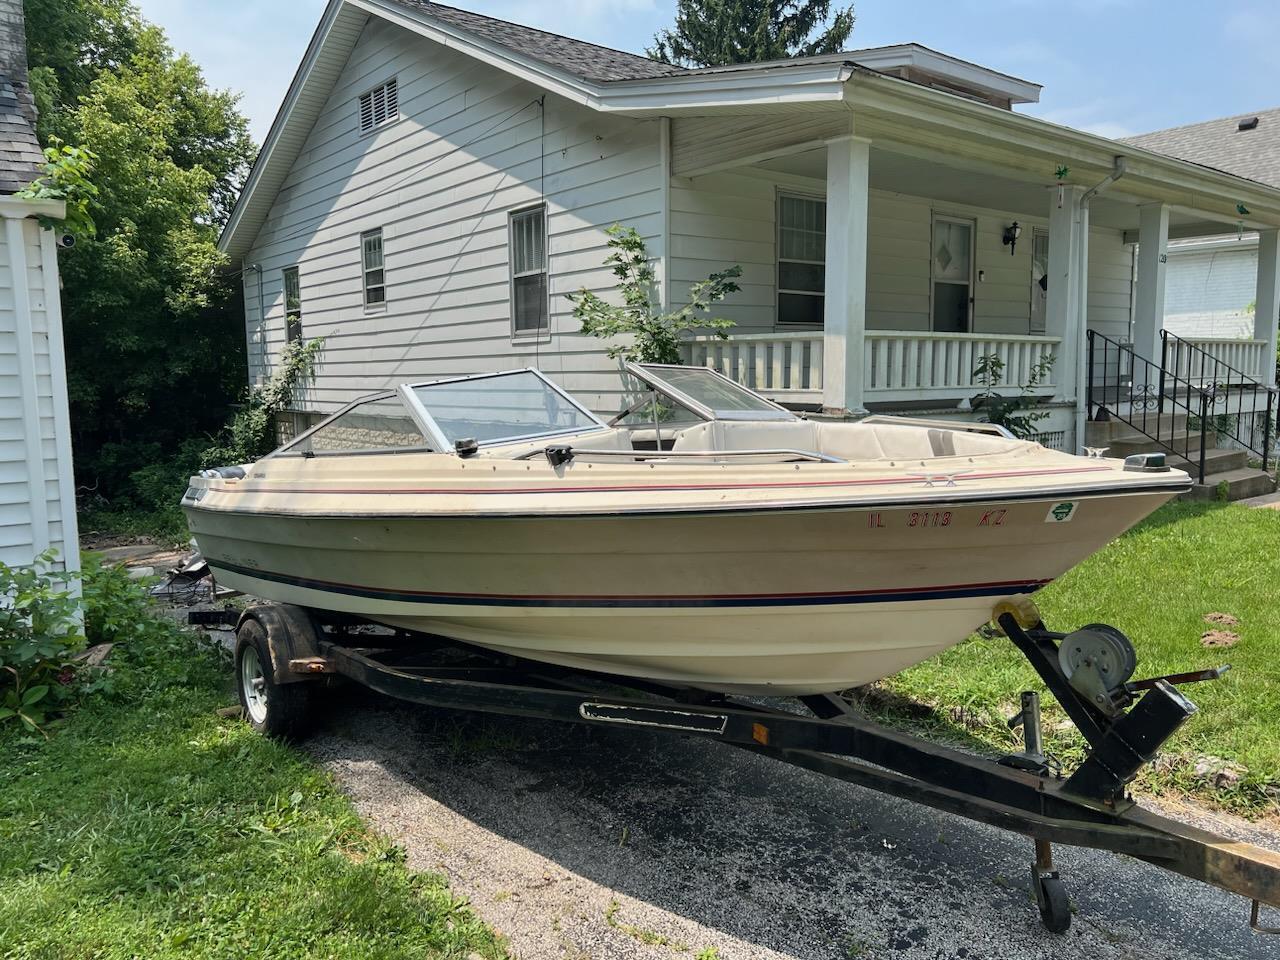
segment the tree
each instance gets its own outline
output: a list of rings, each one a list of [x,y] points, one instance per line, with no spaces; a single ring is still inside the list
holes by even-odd
[[[831,15],[831,0],[679,0],[674,28],[660,31],[647,55],[664,62],[689,67],[699,67],[758,62],[835,53],[842,49],[854,26],[853,6],[839,8]]]
[[[666,313],[658,312],[653,301],[654,271],[643,239],[635,229],[615,223],[606,230],[611,251],[605,261],[618,279],[623,302],[620,306],[609,303],[585,288],[567,297],[574,305],[574,315],[581,323],[581,333],[604,339],[630,335],[630,342],[607,347],[608,357],[643,363],[677,364],[681,362],[679,347],[681,333],[696,328],[709,329],[722,339],[727,339],[727,330],[733,326],[732,321],[705,316],[711,305],[740,290],[736,280],[741,274],[740,265],[710,274],[709,278],[691,285],[688,304],[678,310]]]
[[[224,272],[225,259],[216,248],[217,236],[247,173],[255,150],[234,94],[209,89],[193,60],[174,53],[160,29],[145,22],[127,0],[27,0],[32,88],[41,111],[38,132],[45,144],[58,141],[92,150],[95,193],[89,209],[97,234],[60,255],[72,430],[79,483],[111,499],[129,494],[128,477],[139,465],[172,455],[186,437],[215,432],[244,386],[244,332],[239,279]]]

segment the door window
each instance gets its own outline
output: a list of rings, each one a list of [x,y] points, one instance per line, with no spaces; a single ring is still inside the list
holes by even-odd
[[[931,268],[932,276],[932,328],[939,332],[968,332],[971,328],[974,221],[945,217],[934,217]]]

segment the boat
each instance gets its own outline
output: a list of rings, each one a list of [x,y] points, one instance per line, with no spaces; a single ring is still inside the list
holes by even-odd
[[[463,642],[522,659],[723,693],[797,695],[849,689],[892,675],[963,641],[1003,603],[1015,603],[1057,578],[1191,485],[1190,477],[1150,453],[1122,460],[1057,452],[991,424],[874,416],[855,421],[799,416],[710,369],[656,364],[626,364],[628,391],[620,414],[608,423],[535,368],[405,385],[357,400],[256,463],[207,471],[193,478],[181,502],[197,545],[220,583],[255,596]]]

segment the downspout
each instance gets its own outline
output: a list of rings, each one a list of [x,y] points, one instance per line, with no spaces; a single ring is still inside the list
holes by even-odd
[[[1087,341],[1088,317],[1087,311],[1089,207],[1092,199],[1123,177],[1126,171],[1126,158],[1118,155],[1113,158],[1113,171],[1082,195],[1075,214],[1077,229],[1077,261],[1079,268],[1077,275],[1078,292],[1077,301],[1080,314],[1082,341],[1077,351],[1075,444],[1079,448],[1084,442],[1088,413],[1086,401],[1088,373],[1087,367],[1088,359]]]

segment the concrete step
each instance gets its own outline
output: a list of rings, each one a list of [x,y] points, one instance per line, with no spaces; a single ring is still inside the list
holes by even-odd
[[[1136,434],[1135,429],[1120,419],[1114,417],[1106,422],[1090,421],[1086,423],[1085,443],[1090,446],[1106,446],[1115,439]],[[1164,413],[1158,415],[1154,413],[1147,414],[1145,421],[1139,412],[1134,420],[1149,433],[1165,435],[1186,430],[1187,418],[1185,414]]]
[[[1200,437],[1198,432],[1187,433],[1184,429],[1173,433],[1161,432],[1160,443],[1147,436],[1133,433],[1115,437],[1106,445],[1108,450],[1107,456],[1121,458],[1137,453],[1156,451],[1167,448],[1194,451],[1198,457]],[[1212,448],[1216,446],[1216,437],[1209,434],[1206,438],[1206,446]]]
[[[1209,475],[1225,473],[1246,468],[1248,464],[1248,452],[1240,449],[1213,449],[1205,451],[1205,462],[1206,482]],[[1193,452],[1189,458],[1171,455],[1167,459],[1169,465],[1187,472],[1194,477],[1199,473],[1198,452]]]
[[[1259,469],[1245,467],[1207,475],[1203,484],[1195,484],[1185,497],[1195,500],[1221,500],[1231,502],[1264,496],[1276,490],[1276,483],[1271,476]]]

